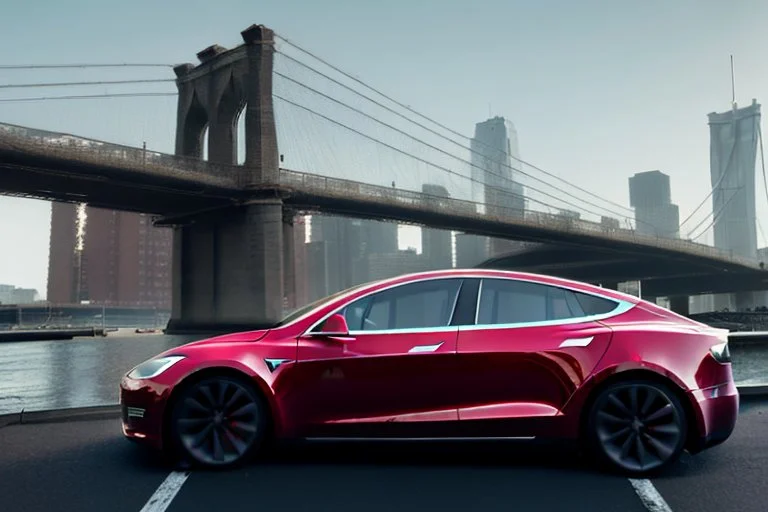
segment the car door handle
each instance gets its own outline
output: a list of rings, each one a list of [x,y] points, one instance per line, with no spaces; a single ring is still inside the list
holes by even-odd
[[[409,351],[409,353],[416,353],[433,352],[437,350],[441,346],[444,344],[444,341],[440,341],[439,343],[432,345],[419,345],[412,347]]]

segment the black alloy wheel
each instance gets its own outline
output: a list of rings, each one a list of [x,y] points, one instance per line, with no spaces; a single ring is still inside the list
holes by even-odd
[[[637,475],[656,471],[675,461],[680,456],[685,444],[688,425],[684,410],[679,400],[666,386],[651,381],[616,382],[600,392],[590,411],[588,433],[592,449],[603,462],[622,472]]]
[[[174,404],[171,427],[175,445],[182,456],[190,462],[205,466],[231,466],[246,461],[262,443],[265,431],[265,408],[262,400],[250,385],[232,377],[210,377],[195,383],[184,389]]]

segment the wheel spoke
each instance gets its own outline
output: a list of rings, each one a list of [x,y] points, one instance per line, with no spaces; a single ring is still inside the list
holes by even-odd
[[[600,435],[602,442],[611,442],[629,433],[632,429],[628,426],[620,429],[612,433],[605,435]]]
[[[216,407],[219,405],[214,398],[210,388],[210,386],[201,386],[199,389],[201,393],[207,400],[211,407]]]
[[[226,403],[225,400],[227,392],[229,388],[229,384],[225,381],[218,382],[219,391],[217,404],[221,406]]]
[[[642,436],[638,435],[635,438],[636,449],[639,463],[641,468],[645,467],[648,460],[649,456],[642,438]]]
[[[236,421],[229,423],[229,427],[234,429],[238,431],[245,432],[252,434],[257,432],[257,427],[248,423]]]
[[[653,437],[657,434],[661,434],[676,435],[680,433],[680,429],[679,426],[673,423],[668,424],[655,426],[648,426],[648,434]]]
[[[224,406],[224,410],[227,411],[242,397],[246,395],[242,389],[243,388],[238,387],[230,398]]]
[[[208,417],[203,417],[191,418],[187,418],[180,418],[178,421],[179,424],[185,426],[186,428],[203,426],[211,423],[211,419]]]
[[[191,397],[187,397],[184,402],[187,406],[200,412],[208,414],[210,412],[208,408],[203,405],[197,400]]]
[[[628,417],[632,417],[633,415],[632,413],[626,406],[615,394],[611,394],[609,397],[610,402],[616,407],[624,414]]]
[[[213,433],[213,456],[215,460],[220,461],[224,459],[224,453],[222,445],[220,436],[219,429],[214,428]]]
[[[607,422],[617,424],[625,424],[629,423],[629,420],[625,418],[621,418],[607,412],[603,410],[598,412],[598,416]]]
[[[646,388],[646,397],[640,410],[640,415],[644,417],[652,405],[656,397],[656,391],[651,388]]]
[[[661,459],[665,460],[672,455],[673,451],[668,445],[649,435],[645,437],[660,457]]]
[[[630,409],[633,416],[636,416],[638,413],[638,389],[636,386],[632,386],[629,390],[630,404]]]
[[[256,405],[252,402],[248,402],[248,403],[234,411],[228,414],[228,417],[233,418],[237,418],[242,416],[248,413],[256,412]]]
[[[632,432],[627,438],[622,445],[621,448],[620,458],[625,460],[628,456],[630,450],[634,444],[634,440],[638,437],[636,433]]]
[[[645,418],[645,420],[647,423],[656,421],[662,418],[673,413],[673,408],[672,404],[668,403],[662,407]]]
[[[190,443],[191,447],[195,448],[200,447],[209,435],[214,425],[210,423],[204,427],[200,432],[192,436],[191,435]]]
[[[233,448],[237,451],[238,455],[242,455],[247,449],[247,444],[242,440],[229,428],[225,427],[223,430],[225,435]]]

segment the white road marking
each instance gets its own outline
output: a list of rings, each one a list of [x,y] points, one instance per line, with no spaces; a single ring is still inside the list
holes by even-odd
[[[163,512],[166,510],[189,476],[191,472],[172,471],[161,484],[143,507],[140,512]]]
[[[646,479],[631,479],[630,477],[629,481],[643,504],[649,512],[672,512],[672,510],[650,480]]]

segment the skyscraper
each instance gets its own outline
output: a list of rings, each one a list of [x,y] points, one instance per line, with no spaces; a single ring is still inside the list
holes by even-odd
[[[453,264],[452,249],[451,231],[447,230],[425,227],[421,227],[422,257],[424,261],[424,269],[437,270],[452,268]],[[428,184],[422,185],[422,192],[428,196],[427,201],[439,201],[439,197],[449,198],[450,196],[446,188],[440,185]]]
[[[714,235],[715,246],[746,258],[757,258],[755,178],[756,151],[760,116],[760,105],[753,99],[751,106],[739,109],[734,103],[732,110],[722,113],[709,113],[708,120],[710,131],[710,172],[711,176]],[[744,309],[752,306],[753,295],[750,291],[716,298],[716,308]]]
[[[679,238],[679,207],[671,202],[671,190],[669,176],[657,170],[638,173],[629,178],[630,204],[635,210],[636,229],[638,233],[667,238]]]
[[[171,309],[171,229],[153,227],[149,215],[87,207],[82,247],[78,246],[78,223],[77,206],[72,204],[54,203],[52,207],[52,218],[49,253],[48,302],[62,304],[69,304],[87,301],[106,305],[156,307],[160,309]]]
[[[485,204],[485,213],[506,217],[513,216],[522,216],[525,208],[524,190],[514,170],[520,168],[518,143],[516,130],[511,122],[498,116],[476,124],[474,137],[471,141],[472,185],[473,201]]]

